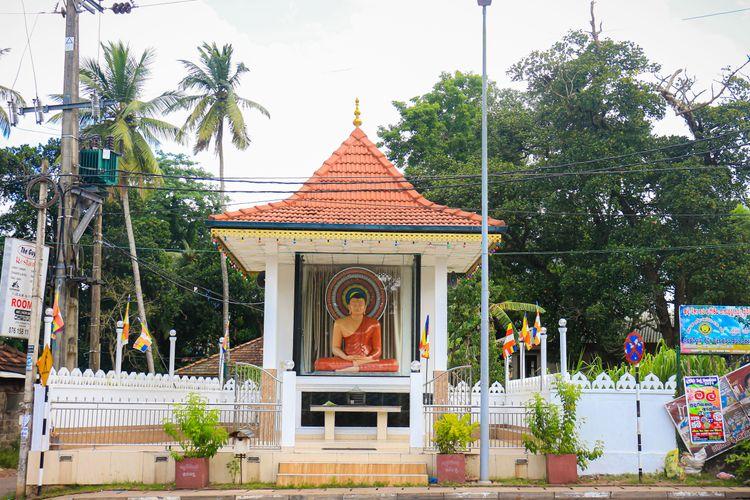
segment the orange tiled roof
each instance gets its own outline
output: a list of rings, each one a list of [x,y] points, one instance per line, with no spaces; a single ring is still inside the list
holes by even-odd
[[[299,224],[434,227],[455,227],[478,228],[481,224],[481,215],[432,203],[414,189],[414,188],[366,135],[360,128],[356,127],[348,138],[296,193],[282,201],[210,216],[213,221],[272,224]],[[502,220],[489,219],[489,225],[498,228],[506,225]]]
[[[229,354],[230,360],[234,362],[249,363],[257,366],[261,366],[263,361],[263,336],[238,345],[230,349]],[[219,361],[219,354],[217,353],[205,358],[197,361],[176,370],[176,374],[186,376],[218,377]]]
[[[24,372],[26,357],[24,353],[8,344],[0,343],[0,371],[13,372],[13,373],[24,374]]]

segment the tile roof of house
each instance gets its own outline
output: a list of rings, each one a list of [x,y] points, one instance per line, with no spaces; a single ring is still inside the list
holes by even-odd
[[[259,337],[230,349],[230,360],[234,362],[248,363],[262,367],[263,355],[263,337]],[[208,377],[217,377],[219,368],[219,354],[217,353],[176,370],[177,375],[185,376]]]
[[[24,374],[25,362],[25,354],[21,351],[7,344],[0,343],[0,372],[11,372],[20,374]]]
[[[350,135],[297,192],[285,200],[211,216],[212,221],[223,222],[274,224],[296,224],[388,226],[433,227],[471,228],[473,232],[481,226],[481,215],[436,204],[428,200],[418,192],[414,188],[358,126]],[[489,225],[496,231],[505,226],[504,221],[489,219]]]

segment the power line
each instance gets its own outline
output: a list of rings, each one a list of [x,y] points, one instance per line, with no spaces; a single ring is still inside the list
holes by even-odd
[[[31,46],[30,36],[29,32],[26,12],[25,5],[25,0],[21,0],[22,9],[24,13],[24,24],[27,42],[32,70],[33,77],[35,90],[35,95],[38,101],[38,93],[37,80],[33,55],[33,50]]]
[[[750,11],[750,8],[741,8],[737,9],[728,11],[717,12],[703,15],[689,17],[681,19],[684,21],[688,20],[692,20],[711,17],[728,14],[741,12],[746,11]]]
[[[646,247],[615,248],[603,249],[568,250],[532,251],[497,251],[492,255],[499,256],[545,255],[574,255],[622,253],[641,253],[656,252],[705,250],[720,249],[738,249],[750,247],[750,243],[736,243],[734,244],[714,244],[687,246]]]

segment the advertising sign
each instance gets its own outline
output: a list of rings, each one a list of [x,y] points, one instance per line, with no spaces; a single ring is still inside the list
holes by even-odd
[[[687,399],[688,417],[690,432],[690,439],[693,444],[704,444],[723,443],[725,439],[720,389],[718,376],[690,376],[684,378],[684,385]]]
[[[679,311],[680,331],[680,348],[682,353],[690,354],[711,353],[743,354],[750,353],[750,306],[698,306],[689,305],[680,307]]]
[[[684,395],[666,404],[665,407],[670,417],[687,449],[695,456],[702,459],[712,458],[730,449],[741,441],[750,438],[750,363],[720,378],[719,382],[723,411],[723,418],[726,441],[722,443],[708,444],[695,444],[691,443],[686,399]]]
[[[14,238],[6,238],[3,255],[2,274],[0,278],[0,336],[28,339],[29,335],[33,289],[34,268],[36,259],[34,243]],[[46,277],[49,248],[44,246],[42,269],[42,282],[46,283]],[[44,290],[42,290],[42,303]]]

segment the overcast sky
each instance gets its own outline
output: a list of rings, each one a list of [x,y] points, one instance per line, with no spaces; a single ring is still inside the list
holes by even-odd
[[[97,57],[98,32],[102,41],[122,39],[138,52],[152,46],[158,53],[147,97],[175,88],[184,71],[178,59],[196,59],[196,46],[203,41],[234,44],[236,60],[244,62],[251,70],[243,78],[240,94],[263,104],[271,113],[270,120],[254,112],[246,116],[253,143],[245,152],[226,145],[227,176],[308,177],[351,132],[354,97],[360,97],[364,132],[377,141],[377,126],[394,123],[398,117],[390,101],[408,99],[428,91],[443,71],[481,71],[481,11],[474,0],[204,0],[149,7],[158,0],[141,0],[131,14],[81,15],[81,57]],[[640,44],[652,61],[661,63],[666,73],[684,67],[707,87],[726,65],[739,65],[750,53],[750,11],[692,20],[682,18],[750,7],[750,0],[599,0],[596,14],[603,23],[605,36]],[[589,0],[495,0],[488,13],[488,74],[502,86],[511,85],[505,73],[509,66],[534,49],[545,49],[571,29],[588,29]],[[61,93],[64,43],[64,20],[60,15],[35,13],[54,10],[56,0],[25,0],[38,95],[47,103],[49,94]],[[15,87],[29,103],[37,92],[28,51],[21,61],[27,41],[21,0],[0,0],[0,46],[13,50],[0,60],[0,85],[11,86],[20,67]],[[38,126],[28,114],[8,139],[0,138],[0,146],[43,142],[60,132],[51,124]],[[218,173],[217,159],[209,152],[195,158],[207,170]],[[681,132],[680,122],[672,117],[657,126],[660,132]],[[280,198],[283,195],[233,195],[234,202]],[[191,153],[190,147],[163,143],[163,150]],[[174,115],[174,123],[181,124],[182,116]],[[112,0],[101,0],[108,7]]]

